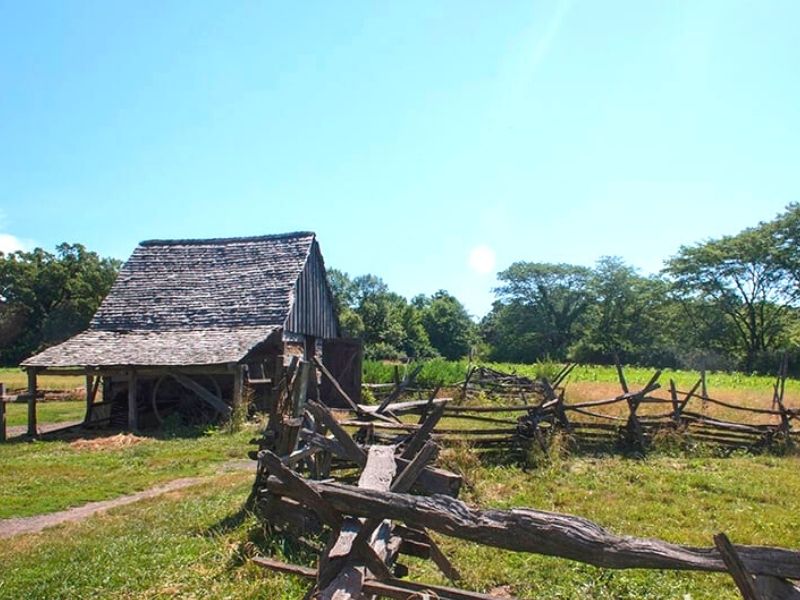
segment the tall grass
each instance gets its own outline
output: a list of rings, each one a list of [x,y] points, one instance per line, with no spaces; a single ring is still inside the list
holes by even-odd
[[[450,361],[443,359],[432,359],[423,363],[422,369],[417,378],[418,383],[425,386],[432,386],[441,382],[445,385],[454,385],[464,380],[470,363],[466,360]],[[733,372],[707,372],[707,384],[710,389],[718,388],[733,389],[758,389],[769,393],[775,380],[774,377]],[[507,363],[472,363],[477,366],[484,365],[503,372],[516,374],[534,379],[540,376],[552,378],[562,365],[547,360],[531,364]],[[363,382],[368,383],[392,383],[396,367],[401,378],[413,368],[415,363],[404,364],[379,361],[365,361],[363,368]],[[582,382],[615,383],[618,381],[615,367],[610,365],[578,365],[570,375],[568,381],[577,383]],[[671,379],[675,380],[679,389],[689,389],[698,379],[701,373],[694,371],[664,369],[660,379],[663,385]],[[633,385],[644,385],[654,373],[654,368],[626,366],[624,370],[627,381]],[[800,392],[800,381],[791,379],[786,382],[787,392]]]

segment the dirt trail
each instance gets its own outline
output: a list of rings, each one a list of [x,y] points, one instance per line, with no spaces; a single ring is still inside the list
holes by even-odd
[[[38,429],[40,434],[57,432],[57,430],[72,427],[83,422],[83,420],[77,421],[69,421],[63,422],[38,424]],[[20,426],[13,426],[7,427],[7,439],[11,439],[13,437],[21,437],[27,434],[27,425],[22,425]]]
[[[181,478],[170,481],[145,490],[109,500],[91,502],[84,505],[57,512],[27,517],[0,519],[0,539],[9,538],[15,535],[37,533],[49,527],[68,522],[74,522],[84,520],[97,513],[136,502],[140,500],[155,497],[165,493],[178,490],[209,481],[211,476]],[[254,461],[238,460],[233,460],[222,464],[218,473],[242,470],[252,470],[256,468]]]

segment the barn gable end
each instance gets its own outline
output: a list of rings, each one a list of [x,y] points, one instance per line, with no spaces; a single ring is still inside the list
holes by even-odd
[[[291,333],[307,335],[322,339],[329,339],[338,337],[338,324],[332,300],[332,295],[326,277],[324,262],[318,244],[315,239],[310,248],[308,257],[295,285],[293,303],[285,324],[285,330]]]

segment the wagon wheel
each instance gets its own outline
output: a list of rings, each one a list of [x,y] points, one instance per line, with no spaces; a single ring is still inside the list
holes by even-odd
[[[153,387],[151,401],[153,412],[159,423],[163,425],[165,418],[171,414],[178,414],[186,424],[199,424],[211,422],[218,414],[216,410],[193,392],[187,389],[170,376],[166,375],[159,378]],[[218,397],[221,397],[221,389],[215,378],[207,375],[193,376],[194,381]]]

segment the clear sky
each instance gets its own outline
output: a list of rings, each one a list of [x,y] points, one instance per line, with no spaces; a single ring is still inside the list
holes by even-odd
[[[531,2],[459,1],[348,2],[47,2],[0,0],[0,249],[41,246],[51,250],[61,241],[80,242],[103,255],[126,258],[140,239],[236,236],[300,230],[316,230],[327,263],[354,275],[372,272],[405,296],[448,289],[478,317],[489,309],[496,273],[516,260],[593,264],[601,255],[617,255],[649,274],[682,245],[733,232],[773,217],[789,202],[800,200],[800,2],[547,0]]]

